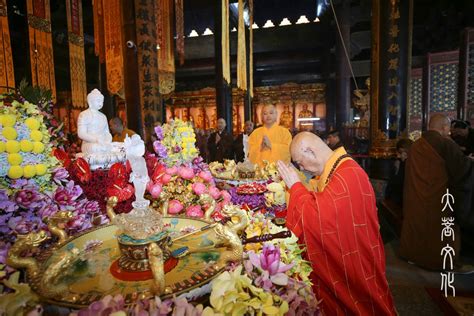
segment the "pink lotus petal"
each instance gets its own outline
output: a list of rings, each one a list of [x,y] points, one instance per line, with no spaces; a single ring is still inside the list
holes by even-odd
[[[270,275],[273,275],[279,272],[279,268],[280,262],[278,261],[273,261],[270,265],[267,270],[269,271]]]
[[[280,265],[278,269],[278,273],[283,272],[285,272],[289,270],[293,267],[295,263],[293,261],[293,263],[286,265],[282,263],[280,263]]]
[[[276,274],[271,276],[270,279],[272,282],[273,283],[277,285],[284,286],[288,284],[288,277],[286,274],[282,273],[278,273]]]
[[[164,174],[161,178],[161,182],[164,184],[165,184],[169,183],[172,177],[172,176],[168,174]]]
[[[167,168],[166,173],[170,175],[174,175],[176,174],[178,170],[176,166],[174,166],[170,168]]]
[[[213,178],[211,173],[208,171],[202,171],[199,173],[199,177],[205,181],[207,182],[211,182]]]
[[[162,188],[160,184],[153,184],[150,190],[150,195],[151,193],[152,197],[156,199],[159,198],[160,195],[162,191]]]
[[[261,269],[261,266],[260,259],[259,255],[258,255],[253,252],[249,252],[248,254],[250,262],[257,268]]]
[[[168,209],[168,213],[172,214],[176,214],[180,212],[183,208],[183,205],[177,200],[172,200],[169,202]]]

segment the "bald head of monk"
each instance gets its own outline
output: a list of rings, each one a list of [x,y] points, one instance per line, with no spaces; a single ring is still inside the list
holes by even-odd
[[[226,127],[226,123],[225,119],[221,118],[220,117],[217,121],[217,128],[219,132],[223,132],[224,131]]]
[[[443,137],[448,137],[450,134],[450,119],[445,115],[440,113],[436,113],[431,116],[429,122],[429,128],[427,129],[439,132]]]
[[[292,159],[303,169],[311,173],[315,176],[321,175],[327,162],[333,153],[333,152],[321,138],[314,134],[309,132],[301,132],[294,137],[290,147]]]
[[[266,104],[262,109],[262,114],[261,112],[262,117],[262,121],[264,125],[268,128],[272,127],[275,123],[277,120],[277,111],[274,105],[270,104]]]

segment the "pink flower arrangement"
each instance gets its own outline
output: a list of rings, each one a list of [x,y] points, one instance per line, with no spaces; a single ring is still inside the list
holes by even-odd
[[[206,182],[212,182],[213,178],[212,174],[208,171],[202,171],[199,173],[199,177]]]
[[[188,167],[182,166],[184,167],[179,168],[178,173],[179,176],[184,179],[189,180],[193,179],[195,176],[193,169]]]
[[[156,183],[152,185],[151,186],[149,190],[149,191],[152,197],[156,199],[159,198],[160,195],[162,191],[162,186],[158,183]]]
[[[206,193],[207,191],[206,185],[200,182],[196,182],[192,184],[192,188],[194,192],[198,195],[200,195]]]
[[[219,199],[221,195],[221,191],[215,187],[213,186],[209,188],[209,194],[215,199]]]
[[[207,206],[201,205],[200,196],[204,194],[209,194],[216,202],[215,214],[219,213],[223,206],[231,203],[231,195],[224,191],[220,191],[215,185],[211,173],[200,165],[198,169],[195,165],[186,165],[167,167],[163,164],[159,163],[153,163],[148,166],[153,169],[148,171],[151,179],[147,186],[147,190],[151,196],[154,207],[160,207],[163,201],[161,199],[164,195],[169,200],[168,209],[168,213],[173,214],[182,214],[191,217],[203,217]]]
[[[169,203],[168,209],[168,213],[173,214],[177,214],[182,211],[184,207],[183,206],[181,202],[177,200],[171,200]]]
[[[194,205],[186,208],[186,216],[191,217],[197,217],[199,218],[204,216],[204,212],[203,211],[199,205]]]
[[[178,172],[178,168],[175,166],[171,167],[166,169],[166,173],[170,175],[174,175]]]

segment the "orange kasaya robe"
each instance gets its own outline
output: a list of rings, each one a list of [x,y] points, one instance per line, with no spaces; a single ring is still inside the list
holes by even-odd
[[[265,160],[269,162],[276,162],[279,160],[289,163],[291,159],[290,154],[290,144],[292,140],[292,137],[288,129],[280,126],[275,123],[272,127],[268,128],[264,126],[258,128],[252,132],[248,139],[249,147],[249,160],[253,163],[263,166],[263,161]],[[264,135],[269,138],[272,148],[261,150],[261,145]]]
[[[322,312],[326,315],[392,315],[396,314],[386,278],[384,248],[380,233],[374,192],[367,175],[357,163],[349,158],[342,159],[331,176],[330,171],[337,160],[346,150],[342,149],[335,152],[326,165],[323,173],[318,182],[318,192],[308,191],[300,181],[291,187],[287,218],[287,225],[306,245],[307,256],[314,270],[312,275],[313,289],[317,298],[321,300]],[[330,176],[329,180],[326,185],[326,179]]]

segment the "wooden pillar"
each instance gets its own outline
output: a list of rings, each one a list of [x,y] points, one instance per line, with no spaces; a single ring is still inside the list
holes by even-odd
[[[350,1],[342,1],[342,5],[336,6],[336,13],[338,17],[339,24],[342,37],[337,33],[336,46],[336,108],[335,112],[336,122],[336,126],[338,130],[342,129],[343,125],[349,121],[351,98],[351,86],[350,82],[351,78],[348,58],[344,49],[344,45],[350,59]]]
[[[472,55],[474,42],[474,28],[467,28],[463,30],[461,40],[459,55],[459,63],[458,100],[457,115],[458,119],[474,121],[474,99],[468,97],[473,94],[472,92],[474,81],[474,74],[468,72],[474,61],[474,56]]]
[[[395,146],[397,139],[406,128],[406,112],[408,100],[408,78],[411,67],[410,66],[412,23],[412,0],[372,0],[372,47],[371,70],[371,156],[377,158],[390,158],[395,156]]]
[[[215,45],[215,71],[216,79],[215,83],[216,93],[216,100],[217,114],[218,118],[223,118],[227,124],[227,131],[231,134],[233,130],[232,117],[232,92],[231,85],[225,81],[223,76],[222,53],[222,22],[221,18],[222,14],[222,7],[221,0],[215,0],[214,3],[215,15],[214,22],[215,28],[214,33]],[[230,55],[230,51],[225,53]]]
[[[249,60],[250,54],[250,35],[249,28],[245,28],[246,51],[246,56],[247,64],[246,62],[247,70],[247,90],[245,91],[244,100],[244,115],[245,121],[250,120],[252,120],[252,97],[250,93],[250,64]]]
[[[127,109],[127,123],[129,128],[139,133],[143,136],[143,127],[144,125],[142,120],[140,102],[140,89],[138,72],[139,72],[137,49],[136,48],[128,48],[126,44],[123,48],[124,64],[124,91]],[[134,1],[122,1],[123,35],[123,43],[127,43],[127,41],[137,42],[136,34],[135,13]]]

